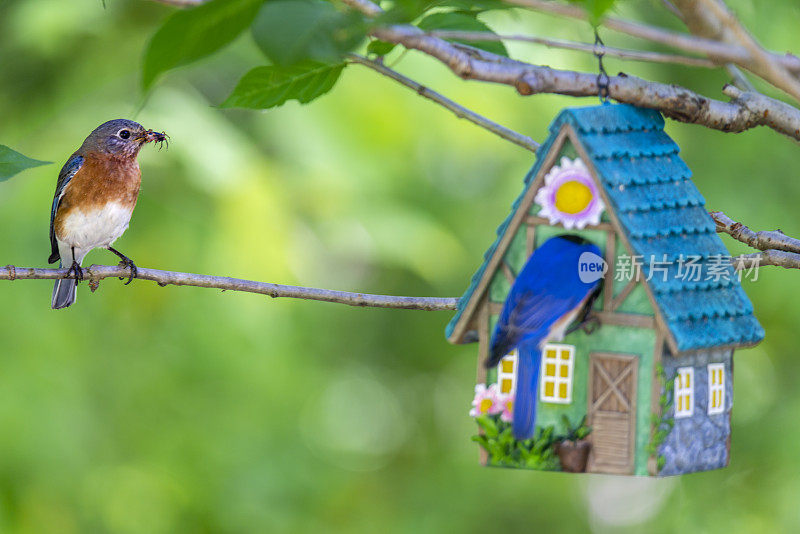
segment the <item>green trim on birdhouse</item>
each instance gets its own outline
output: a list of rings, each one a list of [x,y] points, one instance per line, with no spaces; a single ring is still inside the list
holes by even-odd
[[[644,286],[640,281],[636,286],[616,310],[616,312],[623,313],[630,313],[654,316],[653,308]]]

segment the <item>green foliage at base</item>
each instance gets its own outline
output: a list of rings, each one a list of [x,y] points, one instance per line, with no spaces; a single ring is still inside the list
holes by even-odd
[[[478,443],[489,455],[488,465],[524,468],[540,470],[560,471],[561,467],[559,459],[556,453],[556,444],[562,440],[560,436],[555,435],[555,429],[552,425],[545,428],[539,427],[532,439],[519,441],[514,438],[510,423],[500,420],[499,415],[483,415],[476,417],[476,421],[485,434],[472,436],[472,440]]]
[[[573,425],[566,414],[562,416],[562,421],[566,430],[562,440],[575,442],[583,440],[591,433],[592,427],[586,425],[586,415],[583,416],[576,425]]]

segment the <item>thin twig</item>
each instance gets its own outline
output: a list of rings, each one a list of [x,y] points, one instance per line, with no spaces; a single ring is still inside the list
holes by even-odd
[[[606,17],[600,23],[607,28],[639,38],[669,46],[689,52],[705,55],[721,64],[730,62],[743,66],[752,58],[746,47],[720,42],[715,40],[697,36],[685,34],[643,24],[610,17]],[[546,12],[574,19],[589,20],[587,13],[581,8],[577,6],[564,4],[548,0],[505,0],[509,3],[537,11]],[[775,60],[794,73],[800,73],[800,58],[790,54],[780,54],[773,52],[769,52]],[[679,3],[673,0],[673,4]],[[686,0],[690,2],[695,0]]]
[[[458,117],[469,121],[489,131],[502,138],[512,142],[535,153],[539,144],[531,138],[516,132],[492,121],[464,107],[436,92],[410,79],[380,63],[355,54],[347,55],[351,61],[368,67],[392,79],[413,90],[419,95],[436,103],[451,111]]]
[[[189,286],[263,294],[275,298],[284,297],[328,302],[360,307],[371,307],[425,310],[454,310],[458,299],[451,298],[392,296],[338,291],[326,289],[293,286],[246,280],[227,277],[158,270],[138,267],[137,272],[137,279],[153,281],[161,286],[170,285]],[[0,280],[18,280],[39,279],[50,280],[75,277],[66,269],[24,268],[10,265],[0,269]],[[96,284],[100,279],[129,276],[129,268],[120,266],[93,265],[84,269],[84,275],[90,282]]]
[[[754,92],[758,91],[755,87],[737,65],[729,62],[730,63],[725,63],[724,67],[731,77],[731,83],[735,86],[743,91]],[[671,0],[662,0],[662,4],[679,19],[686,24],[686,18],[682,12],[673,4]]]
[[[596,53],[596,45],[565,40],[552,39],[521,35],[496,34],[488,32],[466,31],[430,31],[425,35],[451,40],[455,39],[463,41],[520,41],[541,44],[551,48],[558,48],[592,53]],[[604,46],[603,51],[605,55],[618,57],[621,59],[661,63],[670,63],[696,67],[715,68],[720,66],[708,59],[692,57],[675,54],[666,54],[654,52],[623,49]]]
[[[759,253],[745,254],[733,257],[732,261],[735,271],[740,271],[753,269],[757,269],[763,266],[777,266],[789,269],[800,269],[800,254],[778,250],[770,249]]]
[[[735,103],[747,110],[747,114],[753,117],[760,117],[760,124],[765,125],[796,139],[800,139],[800,111],[791,105],[756,92],[744,92],[733,86],[727,84],[723,89],[723,93],[734,99]]]
[[[753,248],[764,251],[772,249],[800,254],[800,240],[788,236],[779,230],[775,231],[763,231],[755,232],[745,225],[739,222],[734,221],[722,211],[709,212],[716,224],[717,232],[722,233],[726,233],[735,239]]]
[[[744,27],[723,1],[719,0],[676,0],[675,6],[683,14],[682,18],[691,32],[702,37],[715,39],[727,45],[740,46],[746,50],[748,56],[746,60],[735,62],[740,66],[750,71],[800,101],[800,80],[796,79],[797,71],[789,72],[789,68],[782,62],[785,57],[766,51]]]
[[[739,67],[732,63],[728,63],[724,67],[731,77],[731,84],[742,91],[755,93],[757,91],[755,87],[741,70]]]
[[[180,7],[193,7],[202,4],[208,0],[152,0],[159,3]]]

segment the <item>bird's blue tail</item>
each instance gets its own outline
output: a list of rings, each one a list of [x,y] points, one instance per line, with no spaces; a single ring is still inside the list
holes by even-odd
[[[51,309],[60,309],[65,308],[73,304],[76,299],[77,280],[73,278],[61,279],[56,280],[52,296],[51,305]]]
[[[533,437],[535,429],[537,401],[537,392],[541,360],[541,352],[537,346],[524,345],[519,347],[516,393],[513,410],[513,432],[516,440],[525,440]]]

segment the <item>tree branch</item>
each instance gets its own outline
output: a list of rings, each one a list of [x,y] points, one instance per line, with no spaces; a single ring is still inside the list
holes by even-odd
[[[775,231],[764,231],[754,232],[750,228],[739,222],[734,221],[721,211],[709,212],[716,224],[717,232],[722,233],[726,233],[735,239],[753,248],[764,251],[773,249],[800,254],[800,240],[788,236],[779,230]]]
[[[800,240],[787,236],[780,231],[763,231],[755,232],[743,224],[735,221],[720,211],[709,212],[716,224],[717,233],[727,233],[735,239],[751,247],[763,251],[757,253],[745,254],[732,258],[733,264],[736,271],[758,268],[765,265],[778,266],[789,269],[800,269]]]
[[[683,122],[699,124],[710,128],[728,132],[740,132],[758,126],[767,126],[795,140],[800,139],[800,111],[788,105],[762,95],[752,95],[740,92],[736,94],[746,102],[741,104],[736,98],[731,102],[724,102],[708,98],[683,87],[652,82],[622,73],[609,79],[609,96],[617,101],[659,110],[668,117]],[[598,94],[597,75],[559,70],[525,63],[446,41],[426,34],[411,24],[373,27],[371,35],[381,40],[402,45],[408,49],[416,49],[439,60],[460,77],[514,86],[520,94],[554,93],[575,96],[594,96]],[[347,5],[371,16],[384,12],[381,8],[369,0],[342,0]],[[515,3],[553,4],[542,0],[508,0]],[[761,106],[763,113],[756,113],[753,108]],[[558,4],[559,10],[573,7]],[[586,14],[579,9],[582,17]],[[691,40],[696,38],[684,35]]]
[[[328,302],[360,307],[394,308],[432,311],[437,310],[455,310],[457,298],[415,297],[380,295],[346,292],[323,289],[284,285],[216,276],[138,268],[137,279],[154,281],[161,286],[171,285],[200,287],[262,294],[275,298],[284,297]],[[67,269],[24,268],[9,265],[0,269],[0,280],[14,280],[75,278]],[[127,277],[130,271],[127,267],[117,266],[93,265],[83,271],[92,288],[96,288],[102,278]]]
[[[688,35],[638,23],[610,17],[602,19],[601,24],[607,28],[639,38],[673,47],[689,52],[702,54],[721,64],[728,63],[734,63],[747,68],[745,64],[751,60],[751,54],[746,48],[740,45],[724,43],[704,37]],[[588,15],[583,9],[577,6],[563,4],[547,0],[505,0],[509,3],[537,11],[546,12],[570,18],[582,20],[588,20]],[[800,73],[800,58],[790,54],[780,54],[773,52],[768,52],[774,59],[794,74]],[[672,1],[679,8],[679,0]],[[685,0],[692,4],[696,0]]]
[[[545,45],[550,48],[558,48],[592,53],[596,52],[596,45],[565,40],[549,39],[523,35],[502,35],[486,32],[458,31],[430,31],[425,34],[443,39],[478,42],[483,41],[503,41],[507,40],[527,42]],[[679,64],[696,67],[715,68],[720,65],[708,59],[692,57],[675,54],[665,54],[654,52],[623,49],[604,46],[603,51],[605,55],[613,56],[623,59],[638,61]]]
[[[721,0],[675,0],[675,7],[681,12],[683,20],[692,33],[734,46],[741,46],[747,53],[747,58],[736,62],[741,66],[749,70],[774,86],[779,88],[796,99],[800,101],[800,82],[797,78],[798,71],[790,72],[788,66],[783,63],[784,56],[779,56],[764,49]]]
[[[368,67],[392,79],[413,90],[419,95],[436,103],[448,109],[458,117],[469,121],[503,138],[531,151],[535,152],[539,144],[530,138],[498,124],[458,104],[442,95],[395,71],[378,62],[350,53],[347,57],[354,62]]]
[[[768,107],[767,115],[754,113],[749,106],[742,105],[736,100],[728,103],[708,98],[683,87],[651,82],[632,76],[622,74],[609,78],[609,96],[618,101],[659,110],[667,116],[682,122],[694,123],[726,132],[739,132],[761,125],[767,126],[793,139],[800,140],[800,129],[792,127],[800,121],[800,110],[761,95],[757,101]],[[439,60],[464,79],[473,79],[514,86],[521,95],[553,93],[575,96],[594,96],[598,94],[597,76],[593,74],[559,70],[524,63],[482,52],[479,58],[441,39],[429,36],[414,26],[397,25],[372,29],[373,35],[379,39],[421,51]]]
[[[770,249],[759,253],[745,254],[731,258],[735,271],[740,271],[760,268],[762,266],[777,266],[789,269],[800,269],[800,254],[778,250],[774,250]]]

